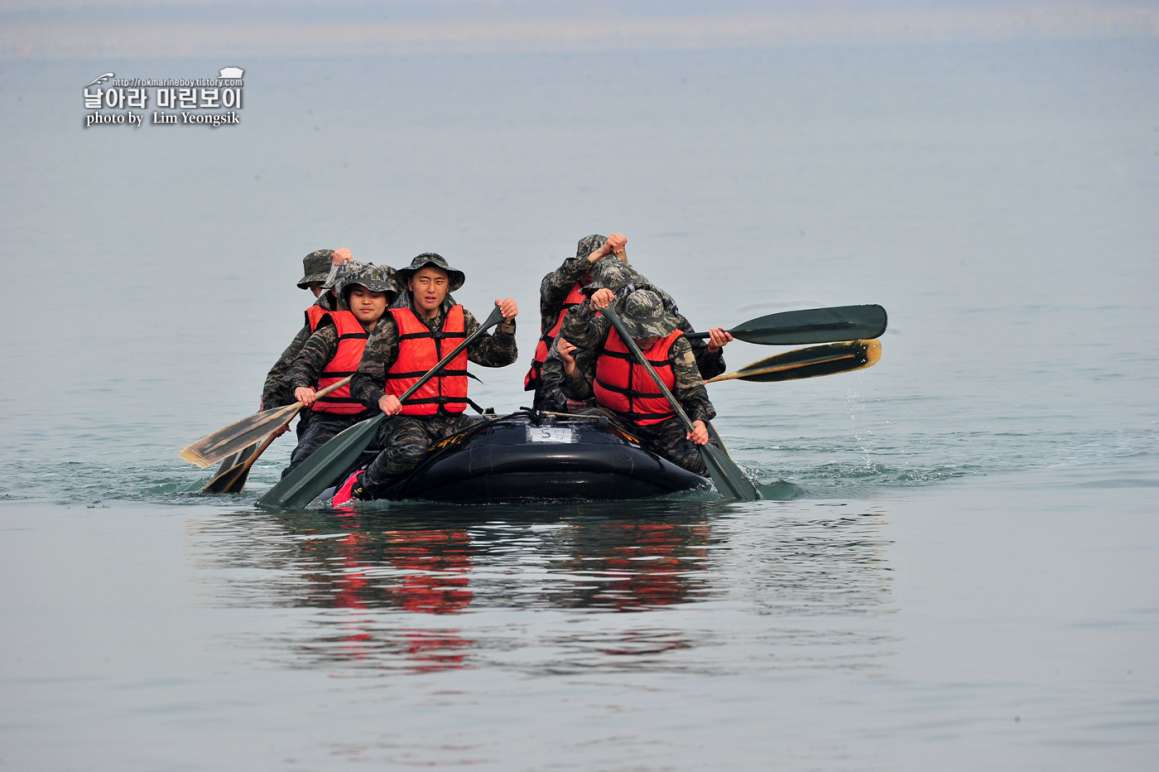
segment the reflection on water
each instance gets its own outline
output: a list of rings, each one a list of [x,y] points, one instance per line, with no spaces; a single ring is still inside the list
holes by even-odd
[[[745,506],[682,500],[666,502],[429,509],[410,506],[368,512],[232,513],[199,523],[190,546],[212,606],[293,609],[283,629],[262,632],[241,642],[278,661],[288,657],[294,666],[328,665],[420,673],[469,667],[513,668],[527,674],[664,669],[738,670],[746,667],[746,658],[712,656],[713,648],[742,641],[759,647],[774,639],[815,643],[855,644],[852,661],[858,667],[881,652],[864,624],[850,637],[829,626],[803,622],[800,616],[888,611],[889,579],[883,551],[882,514],[850,516],[836,509],[808,504],[809,517],[770,509],[768,504]],[[713,615],[680,613],[711,604]],[[752,624],[771,615],[781,617],[777,624]],[[812,653],[796,664],[808,666]]]

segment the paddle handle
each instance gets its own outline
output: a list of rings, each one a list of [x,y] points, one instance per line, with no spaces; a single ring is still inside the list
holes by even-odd
[[[604,315],[611,321],[620,337],[628,348],[643,366],[681,420],[687,431],[692,432],[692,422],[678,401],[643,354],[632,337],[628,335],[618,314],[609,306],[603,310]]]

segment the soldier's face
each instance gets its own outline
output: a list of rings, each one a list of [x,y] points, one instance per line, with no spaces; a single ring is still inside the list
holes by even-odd
[[[415,304],[419,310],[430,313],[438,309],[446,298],[449,290],[449,281],[447,272],[427,265],[412,275],[408,284]]]
[[[321,295],[323,288],[323,282],[313,282],[308,285],[308,288],[311,292],[316,299]]]
[[[356,286],[351,289],[348,298],[348,302],[351,311],[358,320],[364,324],[376,321],[385,313],[387,303],[385,292],[374,292],[360,286]]]

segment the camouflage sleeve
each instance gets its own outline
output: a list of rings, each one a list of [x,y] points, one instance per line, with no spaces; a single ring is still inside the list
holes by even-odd
[[[310,327],[305,323],[268,373],[264,382],[261,400],[261,407],[265,409],[292,403],[292,389],[287,378],[290,367],[298,354],[311,335]]]
[[[573,286],[581,279],[590,266],[587,260],[572,257],[564,260],[560,267],[544,276],[541,282],[540,293],[541,334],[545,334],[554,324],[565,299]]]
[[[716,413],[708,395],[689,342],[683,336],[675,341],[670,350],[669,359],[672,364],[675,380],[673,393],[692,421],[701,420],[708,421],[715,417]]]
[[[577,367],[575,373],[568,375],[561,360],[553,349],[544,363],[541,373],[540,397],[543,409],[566,413],[568,400],[583,401],[592,397],[591,375],[595,369],[585,366],[577,350]],[[592,363],[592,358],[588,356],[587,361]]]
[[[708,341],[704,339],[689,340],[684,339],[689,343],[701,376],[705,380],[725,372],[726,367],[723,355],[723,349],[709,350]],[[690,323],[673,305],[671,310],[677,321],[679,328],[686,333],[690,333],[695,330]]]
[[[317,388],[318,381],[326,366],[338,351],[338,341],[337,330],[331,322],[320,326],[308,339],[291,365],[286,379],[291,390],[301,387]]]
[[[515,333],[515,319],[502,321],[493,333],[479,335],[468,347],[468,357],[471,362],[488,367],[501,367],[514,363],[518,357]],[[469,336],[479,329],[479,323],[471,313],[464,308],[464,319],[465,333]]]
[[[545,410],[559,412],[566,412],[567,402],[567,396],[565,392],[565,380],[562,363],[558,358],[549,355],[543,364],[540,373],[539,399],[541,408]]]
[[[707,379],[724,372],[726,368],[722,348],[711,352],[708,347],[708,341],[703,339],[688,340],[702,378]],[[653,286],[646,287],[657,293],[660,297],[665,307],[675,318],[680,329],[687,333],[692,333],[694,329],[690,322],[680,312],[673,298],[661,288]]]
[[[398,346],[398,333],[392,316],[388,313],[381,318],[370,333],[359,367],[351,382],[351,395],[369,408],[376,409],[380,398],[384,395],[385,373],[397,356]]]
[[[580,349],[594,349],[606,336],[611,323],[587,302],[570,308],[561,327],[560,336],[572,343]]]

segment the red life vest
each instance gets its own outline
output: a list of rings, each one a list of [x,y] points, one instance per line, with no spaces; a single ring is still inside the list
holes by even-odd
[[[336,353],[326,365],[318,380],[317,389],[320,390],[354,373],[359,365],[369,336],[355,316],[349,311],[322,312],[322,313],[330,317],[338,334],[338,347]],[[351,395],[350,384],[345,384],[327,395],[320,397],[312,406],[313,411],[343,415],[352,415],[364,412],[367,408]]]
[[[316,303],[305,309],[305,321],[312,333],[316,331],[321,320],[325,317],[328,312]]]
[[[676,414],[644,367],[638,364],[616,331],[611,329],[596,362],[596,373],[593,387],[597,403],[627,418],[638,425],[658,424]],[[678,328],[642,352],[670,391],[675,385],[675,375],[668,358],[673,343],[684,333]]]
[[[440,361],[445,354],[465,337],[465,323],[464,310],[461,305],[453,305],[446,314],[441,331],[433,332],[409,307],[389,309],[397,326],[399,343],[396,359],[386,373],[385,392],[399,397]],[[405,415],[434,415],[438,413],[463,413],[467,406],[468,387],[467,374],[468,352],[464,349],[437,375],[430,379],[403,403],[401,412]]]
[[[546,360],[554,340],[558,335],[568,310],[574,306],[583,304],[587,301],[587,297],[582,291],[582,284],[577,282],[570,290],[565,298],[554,325],[542,335],[536,347],[532,363],[525,377],[524,386],[525,390],[532,390],[538,387],[542,365]]]

